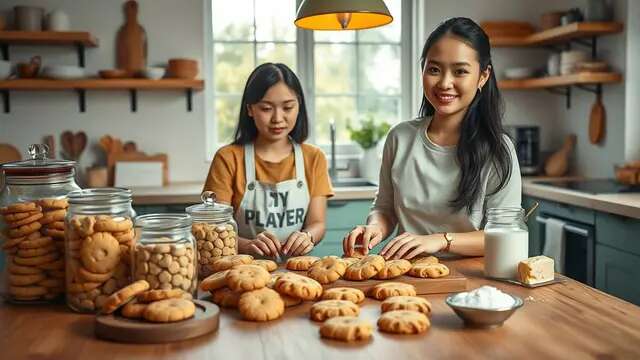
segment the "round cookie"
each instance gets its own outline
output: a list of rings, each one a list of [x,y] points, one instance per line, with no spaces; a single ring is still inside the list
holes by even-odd
[[[231,308],[237,308],[239,299],[242,294],[235,292],[228,288],[224,287],[216,290],[212,294],[212,301],[216,304],[222,307]]]
[[[405,310],[394,310],[382,314],[378,320],[377,324],[380,331],[397,334],[417,334],[426,332],[430,326],[430,322],[426,315],[420,312]]]
[[[74,232],[78,234],[81,237],[86,237],[91,236],[95,232],[95,228],[96,218],[93,216],[84,216],[78,215],[73,217],[70,221],[71,226]]]
[[[411,269],[412,265],[408,260],[402,259],[392,260],[386,261],[384,267],[376,274],[375,278],[378,279],[383,280],[395,278],[405,274]]]
[[[32,300],[37,297],[45,295],[48,291],[46,287],[40,286],[9,286],[9,294],[13,295],[16,299],[21,300]]]
[[[439,263],[439,259],[437,257],[433,256],[429,256],[425,257],[418,257],[411,260],[412,265],[423,264],[430,265]]]
[[[42,209],[34,202],[23,202],[11,204],[5,207],[0,207],[0,214],[6,214],[26,212],[37,211]]]
[[[285,273],[276,280],[274,287],[279,293],[305,300],[314,300],[320,297],[323,291],[322,285],[315,280],[293,273]]]
[[[369,294],[373,297],[378,300],[384,300],[390,297],[397,296],[416,296],[416,291],[414,285],[398,282],[386,282],[375,285],[371,290]]]
[[[133,225],[132,221],[128,218],[120,216],[116,217],[112,217],[107,215],[97,215],[94,229],[98,232],[123,232],[132,229]]]
[[[360,259],[361,258],[351,257],[342,257],[343,263],[344,261],[347,267],[353,264],[358,262]]]
[[[348,342],[360,341],[369,339],[372,335],[373,327],[368,321],[351,316],[341,316],[337,317],[334,317],[327,320],[323,323],[319,330],[321,337],[326,338]]]
[[[304,301],[301,299],[297,298],[281,294],[280,295],[284,303],[286,309],[286,307],[288,307],[295,306],[300,304]]]
[[[249,265],[237,265],[230,270],[226,277],[226,284],[230,289],[238,292],[256,290],[265,287],[271,278],[269,272],[259,265]]]
[[[121,315],[124,317],[134,319],[138,319],[143,317],[144,312],[147,308],[148,304],[139,303],[135,298],[124,305],[121,310]]]
[[[269,272],[271,272],[275,271],[278,267],[277,263],[271,260],[265,259],[254,259],[253,261],[252,259],[252,264],[260,266],[264,268]]]
[[[200,285],[200,289],[204,291],[213,291],[221,288],[226,286],[226,277],[229,271],[228,269],[223,271],[217,272],[209,276],[201,281]]]
[[[52,244],[47,246],[43,247],[28,249],[20,249],[17,251],[17,255],[21,257],[26,257],[24,258],[42,256],[46,254],[51,253],[57,250],[57,247]]]
[[[30,266],[24,266],[16,264],[12,261],[7,263],[8,264],[7,268],[9,272],[9,273],[14,274],[26,275],[39,274],[43,272],[42,268]]]
[[[103,274],[101,273],[95,273],[91,272],[81,266],[77,268],[76,273],[79,279],[89,282],[94,282],[101,283],[105,282],[110,279],[113,275],[114,271],[113,269],[108,272]]]
[[[5,220],[6,223],[11,223],[19,221],[29,217],[36,214],[41,213],[38,209],[34,211],[26,212],[10,213],[3,216]]]
[[[359,289],[354,288],[342,287],[336,287],[324,291],[322,297],[323,300],[345,300],[350,301],[357,304],[361,303],[365,299],[365,295],[363,291]]]
[[[59,230],[63,231],[65,229],[65,225],[64,221],[56,221],[45,225],[43,227],[47,229],[52,229]]]
[[[246,292],[241,295],[238,302],[238,309],[244,319],[252,321],[268,321],[276,319],[282,316],[284,313],[285,306],[283,300],[277,292],[268,288],[262,288],[260,289]]]
[[[327,256],[318,261],[315,262],[308,271],[308,276],[322,284],[328,284],[334,282],[339,279],[343,276],[346,270],[346,264],[340,259],[334,256]]]
[[[116,310],[121,306],[132,300],[136,295],[149,289],[149,283],[144,280],[138,280],[126,286],[110,295],[107,299],[103,305],[102,310],[103,313],[108,314],[112,313]]]
[[[288,270],[301,271],[306,271],[310,269],[312,264],[321,259],[314,256],[298,256],[296,257],[292,257],[288,259],[286,263],[286,267]]]
[[[358,316],[360,312],[359,306],[350,301],[344,300],[323,300],[313,304],[310,309],[310,318],[315,321],[324,321],[329,318],[340,316]]]
[[[23,258],[18,256],[13,257],[13,260],[16,264],[26,266],[37,266],[45,264],[56,260],[59,256],[57,252],[53,252],[40,256]]]
[[[32,249],[44,247],[51,245],[55,241],[50,237],[40,237],[35,235],[26,238],[17,246],[21,249]]]
[[[56,209],[58,210],[53,210],[47,211],[43,213],[43,217],[38,221],[43,225],[46,225],[52,223],[62,221],[64,221],[66,214],[67,213],[65,209]]]
[[[40,212],[33,212],[33,214],[25,218],[18,220],[14,222],[8,222],[7,224],[11,229],[19,227],[28,224],[32,223],[42,218],[43,214]]]
[[[145,319],[152,322],[174,322],[184,320],[192,317],[195,313],[195,306],[193,302],[189,300],[178,298],[173,298],[171,299],[162,300],[151,303],[147,306],[143,313],[144,320]]]
[[[68,200],[65,198],[56,199],[54,198],[49,198],[45,199],[42,199],[37,202],[39,206],[43,208],[44,209],[64,209],[68,208]]]
[[[430,302],[426,299],[421,297],[413,296],[394,296],[384,300],[381,304],[381,311],[382,313],[390,311],[399,310],[407,310],[420,312],[426,315],[430,314],[432,306]]]
[[[349,266],[345,271],[344,278],[348,280],[361,281],[369,279],[375,276],[385,265],[385,261],[383,257],[379,255],[368,255],[357,262]]]
[[[175,298],[182,298],[184,291],[181,289],[169,289],[165,290],[159,289],[155,289],[151,290],[147,290],[138,294],[137,294],[136,298],[138,302],[143,303],[148,303],[163,300]]]
[[[46,278],[46,276],[43,272],[38,274],[21,275],[19,274],[8,274],[8,278],[10,285],[17,286],[25,286],[32,285],[38,283]]]
[[[20,226],[16,228],[9,229],[8,232],[9,237],[15,238],[16,237],[20,237],[29,235],[39,230],[42,226],[39,222],[34,222]]]
[[[450,271],[448,267],[440,263],[435,264],[421,264],[413,265],[408,274],[409,275],[414,277],[427,278],[436,278],[443,277],[449,275]]]
[[[54,229],[55,228],[44,227],[41,231],[44,235],[55,238],[59,239],[63,239],[65,238],[65,234],[64,230]]]
[[[226,270],[231,268],[234,266],[244,264],[249,264],[253,261],[253,257],[249,255],[230,255],[226,256],[223,256],[216,260],[210,265],[211,271],[216,272]]]
[[[80,250],[80,254],[83,265],[92,272],[99,273],[106,273],[114,269],[120,260],[120,250],[118,241],[109,233],[103,232],[97,232],[85,239]]]

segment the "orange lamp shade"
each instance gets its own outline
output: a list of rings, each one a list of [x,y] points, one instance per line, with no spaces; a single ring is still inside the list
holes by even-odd
[[[372,28],[382,26],[390,23],[394,20],[388,9],[382,0],[304,0],[298,9],[296,19],[293,23],[298,27],[311,30],[355,30]]]

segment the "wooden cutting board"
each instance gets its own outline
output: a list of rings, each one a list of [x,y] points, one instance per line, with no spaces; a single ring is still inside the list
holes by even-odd
[[[124,9],[126,17],[125,24],[121,26],[118,32],[116,42],[117,64],[117,68],[126,70],[129,77],[132,77],[145,68],[147,63],[147,38],[145,29],[139,24],[137,19],[138,9],[138,3],[133,0],[125,2]]]

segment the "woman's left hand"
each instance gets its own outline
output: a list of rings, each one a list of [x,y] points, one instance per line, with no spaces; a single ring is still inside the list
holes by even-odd
[[[401,258],[410,259],[422,253],[435,253],[446,247],[447,242],[442,234],[422,235],[417,235],[405,232],[388,242],[385,247],[381,250],[380,254],[386,259],[399,259]]]
[[[289,237],[283,247],[283,251],[284,255],[293,256],[297,256],[306,254],[310,252],[313,248],[314,244],[309,236],[306,232],[294,231]]]

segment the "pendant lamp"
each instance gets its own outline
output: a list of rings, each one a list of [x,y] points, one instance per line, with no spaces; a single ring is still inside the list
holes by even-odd
[[[393,19],[388,9],[382,0],[304,0],[298,9],[296,19],[293,23],[298,27],[310,30],[355,30],[372,28],[382,26],[391,23]]]

